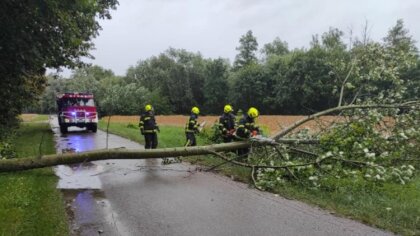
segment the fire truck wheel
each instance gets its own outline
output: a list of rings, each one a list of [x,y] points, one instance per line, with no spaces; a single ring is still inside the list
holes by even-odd
[[[63,125],[61,125],[60,128],[60,132],[63,133],[63,134],[68,132],[68,127],[67,127]]]

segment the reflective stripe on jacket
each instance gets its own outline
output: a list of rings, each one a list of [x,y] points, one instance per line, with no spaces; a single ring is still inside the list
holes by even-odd
[[[140,118],[139,125],[140,129],[144,132],[142,133],[153,133],[157,132],[158,127],[154,116],[151,112],[146,112],[142,114]]]
[[[219,119],[219,129],[221,130],[222,134],[226,134],[229,132],[230,132],[235,129],[236,125],[236,120],[235,116],[231,113],[224,113]]]
[[[192,113],[187,123],[186,124],[185,128],[185,132],[192,133],[197,133],[198,131],[199,125],[197,120],[198,116]]]
[[[256,131],[259,132],[259,128],[255,123],[255,119],[252,118],[246,115],[244,115],[244,116],[239,122],[236,133],[237,135],[238,136],[244,138],[249,138],[252,132]]]

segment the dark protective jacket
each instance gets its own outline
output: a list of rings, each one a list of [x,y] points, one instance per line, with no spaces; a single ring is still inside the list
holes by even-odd
[[[255,123],[255,119],[248,116],[249,115],[244,115],[239,121],[236,133],[237,136],[243,138],[248,138],[252,135],[259,133],[259,128]]]
[[[143,112],[145,113],[141,114],[139,125],[141,132],[145,134],[150,133],[156,133],[159,129],[159,128],[156,122],[154,114],[151,112]]]
[[[197,120],[198,116],[195,114],[191,114],[191,115],[187,123],[186,122],[185,131],[187,133],[198,133],[199,131],[199,125]]]
[[[219,119],[219,128],[222,134],[225,135],[232,135],[235,129],[236,125],[236,116],[231,113],[224,113]]]

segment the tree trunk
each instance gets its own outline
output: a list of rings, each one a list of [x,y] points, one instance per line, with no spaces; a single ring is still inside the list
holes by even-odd
[[[49,155],[44,156],[40,158],[38,157],[21,158],[0,160],[0,172],[18,171],[39,168],[48,167],[57,165],[81,163],[89,161],[94,161],[112,159],[146,159],[170,157],[190,156],[199,155],[212,154],[215,152],[220,152],[229,151],[237,149],[249,147],[250,143],[244,141],[240,142],[226,143],[206,146],[186,147],[155,149],[151,149],[147,150],[143,149],[118,149],[100,150],[78,153],[72,153]]]
[[[201,155],[212,154],[213,156],[215,152],[220,152],[233,151],[237,149],[246,148],[251,146],[251,142],[255,145],[269,145],[276,144],[267,138],[266,140],[255,140],[250,142],[244,141],[192,147],[178,147],[174,148],[152,149],[147,150],[143,149],[106,149],[77,153],[56,154],[39,157],[18,158],[12,159],[0,160],[0,172],[18,171],[52,166],[66,164],[71,164],[110,159],[147,159],[171,157],[177,157]],[[276,143],[295,144],[315,144],[319,142],[315,140],[279,139]]]

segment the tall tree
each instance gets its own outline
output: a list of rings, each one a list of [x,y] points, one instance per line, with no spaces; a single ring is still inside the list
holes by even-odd
[[[413,38],[409,33],[408,29],[404,28],[404,23],[402,19],[398,19],[396,25],[389,30],[388,35],[384,39],[385,44],[388,48],[396,53],[403,54],[407,56],[410,62],[411,66],[408,68],[400,70],[402,80],[407,84],[407,91],[404,91],[403,97],[413,99],[418,99],[420,91],[420,61],[418,49],[415,44],[416,42]]]
[[[233,105],[243,110],[247,110],[251,106],[257,107],[262,113],[267,113],[266,105],[269,105],[266,103],[267,99],[266,98],[271,96],[273,89],[272,87],[273,83],[272,78],[268,76],[263,65],[257,64],[250,64],[236,71],[232,76],[232,86],[231,95],[233,99],[234,103]]]
[[[110,9],[114,9],[117,4],[117,0],[84,1],[58,1],[54,0],[28,1],[3,0],[0,4],[0,28],[2,36],[0,40],[0,85],[1,89],[0,98],[2,105],[0,109],[0,133],[3,134],[11,125],[16,124],[16,117],[21,111],[24,106],[39,96],[46,84],[46,80],[44,76],[47,67],[58,68],[62,66],[73,67],[81,64],[80,57],[89,56],[88,52],[92,47],[91,39],[97,35],[100,27],[97,19],[110,19]]]
[[[265,57],[266,58],[273,55],[285,55],[289,53],[288,45],[286,41],[283,41],[279,38],[277,37],[270,43],[265,44],[262,50],[261,51]]]
[[[404,28],[404,23],[402,19],[398,19],[396,25],[392,27],[389,31],[387,36],[384,39],[386,46],[394,48],[397,50],[399,50],[403,51],[407,53],[417,54],[418,53],[418,49],[415,45],[415,41],[409,33],[408,29]]]
[[[246,34],[241,37],[239,41],[240,45],[236,49],[239,53],[236,57],[234,63],[234,68],[236,69],[241,68],[247,65],[257,62],[257,60],[256,53],[258,49],[258,45],[256,37],[253,34],[251,30],[249,30]]]
[[[219,58],[219,59],[209,61],[206,66],[206,78],[204,86],[204,92],[205,102],[204,106],[207,112],[211,114],[219,114],[222,108],[225,103],[229,103],[228,99],[229,95],[229,90],[227,78],[228,76],[228,64],[224,59]]]

